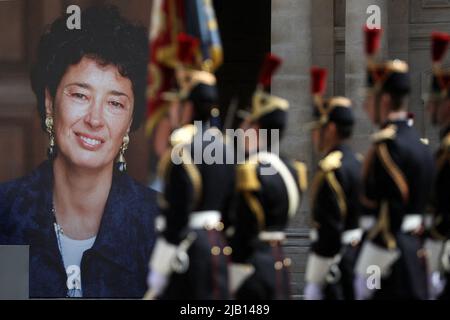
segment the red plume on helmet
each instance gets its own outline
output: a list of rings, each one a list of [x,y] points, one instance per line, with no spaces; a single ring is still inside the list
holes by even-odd
[[[321,68],[319,67],[313,66],[310,71],[311,79],[311,93],[314,95],[323,95],[326,89],[327,71],[325,68]]]
[[[431,36],[432,42],[432,47],[431,45],[432,51],[432,59],[433,63],[437,63],[441,62],[448,48],[450,41],[450,35],[446,33],[440,32],[433,32]]]
[[[367,25],[364,27],[365,41],[365,51],[367,56],[371,56],[375,55],[378,51],[380,47],[381,41],[382,29],[380,28],[368,28]]]
[[[444,92],[450,88],[449,77],[450,79],[450,73],[442,71],[441,63],[448,49],[450,41],[450,34],[442,32],[433,32],[431,35],[431,51],[432,61],[433,79],[434,77],[433,84],[435,81],[438,85],[440,91]]]
[[[316,107],[320,114],[325,115],[326,111],[324,108],[324,101],[323,96],[325,92],[326,88],[327,74],[327,69],[318,67],[317,66],[313,66],[310,71],[311,81],[311,91],[313,98],[314,109]]]
[[[265,58],[263,63],[259,77],[258,84],[262,86],[264,88],[266,88],[270,86],[272,77],[275,72],[281,64],[282,62],[281,58],[273,54],[269,53],[268,53]]]
[[[196,38],[184,33],[180,33],[177,40],[178,44],[177,53],[177,57],[180,63],[187,65],[191,65],[195,64],[195,57],[199,44],[199,40]]]

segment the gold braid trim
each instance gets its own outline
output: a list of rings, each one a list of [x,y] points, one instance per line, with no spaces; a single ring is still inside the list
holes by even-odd
[[[255,216],[257,220],[259,228],[259,230],[264,230],[265,226],[265,217],[263,208],[260,202],[255,195],[253,195],[250,191],[246,191],[242,193],[245,199],[245,200],[249,207],[251,211]]]
[[[368,237],[372,240],[381,232],[383,238],[386,244],[388,249],[395,249],[397,246],[395,238],[390,231],[389,209],[387,201],[382,201],[380,209],[380,213],[377,224],[375,226],[369,233]]]
[[[382,143],[377,146],[377,153],[384,167],[394,181],[402,196],[403,201],[406,203],[409,198],[409,190],[407,182],[402,172],[395,163],[391,157],[388,151],[386,144]]]
[[[347,208],[346,197],[341,185],[340,184],[337,179],[333,170],[329,172],[327,172],[325,177],[328,183],[336,197],[336,201],[337,201],[341,216],[342,217],[346,217],[347,215]]]
[[[238,191],[255,191],[261,188],[260,182],[257,175],[257,164],[255,163],[246,162],[237,166],[237,187],[236,185]]]
[[[450,153],[449,155],[448,151],[444,150],[440,156],[438,157],[437,162],[437,170],[438,172],[441,171],[445,164],[447,160],[450,160]]]
[[[295,161],[294,164],[298,177],[298,181],[299,187],[301,192],[305,192],[308,187],[307,172],[307,167],[305,163],[297,161]]]

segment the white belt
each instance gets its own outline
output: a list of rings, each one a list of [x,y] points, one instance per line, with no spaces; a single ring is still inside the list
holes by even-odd
[[[401,231],[406,233],[414,231],[418,229],[422,226],[423,219],[423,215],[421,214],[408,214],[403,217],[403,219],[401,227]]]
[[[360,228],[366,231],[367,231],[374,227],[376,223],[376,220],[374,216],[370,216],[366,215],[365,216],[361,216],[359,219],[359,224]]]
[[[281,241],[285,240],[286,237],[284,232],[275,231],[277,232],[275,232],[263,231],[259,233],[259,239],[262,241]]]
[[[346,245],[355,243],[356,242],[360,242],[363,234],[363,230],[360,228],[356,228],[358,229],[353,229],[344,231],[342,234],[341,238],[341,242]]]
[[[220,222],[221,218],[221,215],[219,211],[213,210],[209,210],[207,211],[200,211],[192,212],[189,217],[189,227],[193,229],[200,229],[204,228],[209,229],[215,228]]]
[[[309,237],[311,242],[316,242],[319,238],[317,229],[313,228],[315,229],[311,229],[309,233]]]
[[[433,214],[427,213],[429,214],[425,214],[424,219],[424,225],[426,229],[430,229],[432,226],[434,221],[434,217]]]

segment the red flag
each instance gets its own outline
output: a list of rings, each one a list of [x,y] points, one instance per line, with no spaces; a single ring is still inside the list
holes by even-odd
[[[178,36],[178,44],[177,57],[179,62],[185,65],[193,65],[195,62],[195,56],[197,53],[199,45],[199,40],[189,35],[181,32]]]
[[[154,0],[152,11],[150,31],[150,46],[148,72],[147,103],[147,118],[146,129],[147,135],[151,135],[154,128],[158,121],[164,113],[168,104],[163,98],[163,93],[169,91],[174,87],[175,81],[174,69],[177,62],[177,37],[179,33],[183,31],[183,0]]]

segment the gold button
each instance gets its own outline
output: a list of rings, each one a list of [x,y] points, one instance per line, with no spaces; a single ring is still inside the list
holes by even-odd
[[[211,254],[216,256],[220,254],[221,250],[218,246],[214,246],[213,248],[212,246],[211,253]]]
[[[224,255],[228,256],[232,254],[232,248],[229,246],[225,246],[227,247],[224,247],[223,251]]]
[[[224,224],[221,222],[219,222],[216,226],[216,230],[218,231],[222,231],[224,228]]]
[[[274,266],[275,270],[281,270],[283,267],[283,262],[279,261],[276,261]]]
[[[286,267],[290,267],[292,263],[291,259],[289,258],[285,258],[283,261],[284,266]]]

